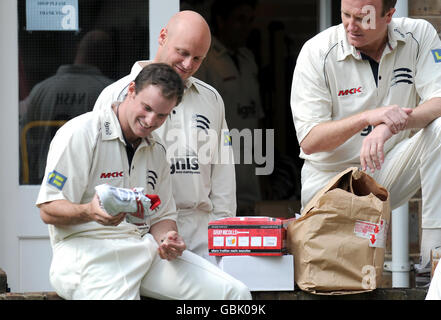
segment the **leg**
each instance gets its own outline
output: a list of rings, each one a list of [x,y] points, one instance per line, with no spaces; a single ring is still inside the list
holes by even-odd
[[[66,299],[87,299],[91,300],[100,299],[139,299],[139,288],[141,280],[150,266],[153,259],[151,249],[156,256],[156,248],[147,248],[140,238],[112,239],[96,239],[81,237],[67,240],[55,245],[50,275],[51,283],[58,294]]]
[[[140,291],[142,296],[158,299],[197,300],[224,300],[251,299],[251,295],[248,288],[241,282],[221,270],[206,260],[186,249],[182,256],[172,261],[163,260],[157,254],[152,265],[147,274],[142,281]]]
[[[421,187],[423,207],[422,208],[422,226],[423,230],[422,234],[421,253],[422,257],[421,266],[425,267],[430,260],[430,251],[432,247],[441,244],[441,212],[439,209],[441,205],[441,190],[439,187],[439,183],[441,176],[441,167],[439,162],[441,161],[441,119],[437,119],[428,126],[420,131],[411,138],[403,141],[395,147],[387,154],[383,168],[372,175],[375,179],[389,190],[391,197],[391,204],[392,208],[396,208],[409,200],[416,191]]]
[[[324,171],[318,170],[311,165],[305,160],[301,173],[301,186],[302,184],[301,193],[301,200],[302,210],[314,196],[318,192],[327,185],[328,182],[342,170],[338,171]]]

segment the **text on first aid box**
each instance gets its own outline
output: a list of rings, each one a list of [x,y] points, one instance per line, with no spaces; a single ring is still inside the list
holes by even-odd
[[[286,224],[288,220],[269,217],[231,217],[210,221],[208,227],[208,243],[209,255],[219,256],[228,255],[282,255],[286,253]]]

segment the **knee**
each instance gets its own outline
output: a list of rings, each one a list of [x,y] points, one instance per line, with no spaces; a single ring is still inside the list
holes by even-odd
[[[441,117],[439,117],[432,121],[430,124],[426,126],[425,131],[426,131],[432,135],[439,136],[441,133]]]
[[[231,288],[227,297],[225,298],[228,300],[252,300],[251,292],[250,291],[248,287],[240,281],[235,279],[234,280],[231,284]]]

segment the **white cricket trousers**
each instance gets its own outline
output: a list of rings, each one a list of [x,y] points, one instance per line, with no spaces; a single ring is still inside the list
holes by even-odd
[[[373,173],[367,171],[375,180],[389,191],[392,210],[406,203],[421,187],[422,195],[422,228],[441,228],[441,118],[438,118],[410,138],[402,141],[388,152],[381,170],[377,170]],[[305,161],[302,171],[302,207],[304,207],[315,194],[325,186],[330,179],[340,172],[338,171],[322,171]]]
[[[158,245],[150,233],[141,238],[99,239],[84,237],[76,237],[61,241],[53,246],[53,257],[50,272],[50,281],[57,294],[66,299],[78,300],[82,299],[95,300],[138,299],[143,296],[159,299],[194,300],[206,299],[213,300],[222,300],[251,299],[250,291],[245,285],[204,259],[186,250],[181,257],[171,261],[161,259],[157,253]]]

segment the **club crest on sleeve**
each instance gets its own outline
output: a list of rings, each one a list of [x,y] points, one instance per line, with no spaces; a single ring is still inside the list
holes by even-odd
[[[228,131],[224,131],[223,133],[224,137],[224,146],[231,146],[232,144],[232,139],[230,133]]]
[[[47,181],[48,184],[53,186],[60,190],[62,190],[67,179],[65,176],[54,170],[50,173],[49,174]]]
[[[432,52],[432,53],[434,57],[435,63],[440,63],[441,61],[441,49],[435,49],[430,51]]]

